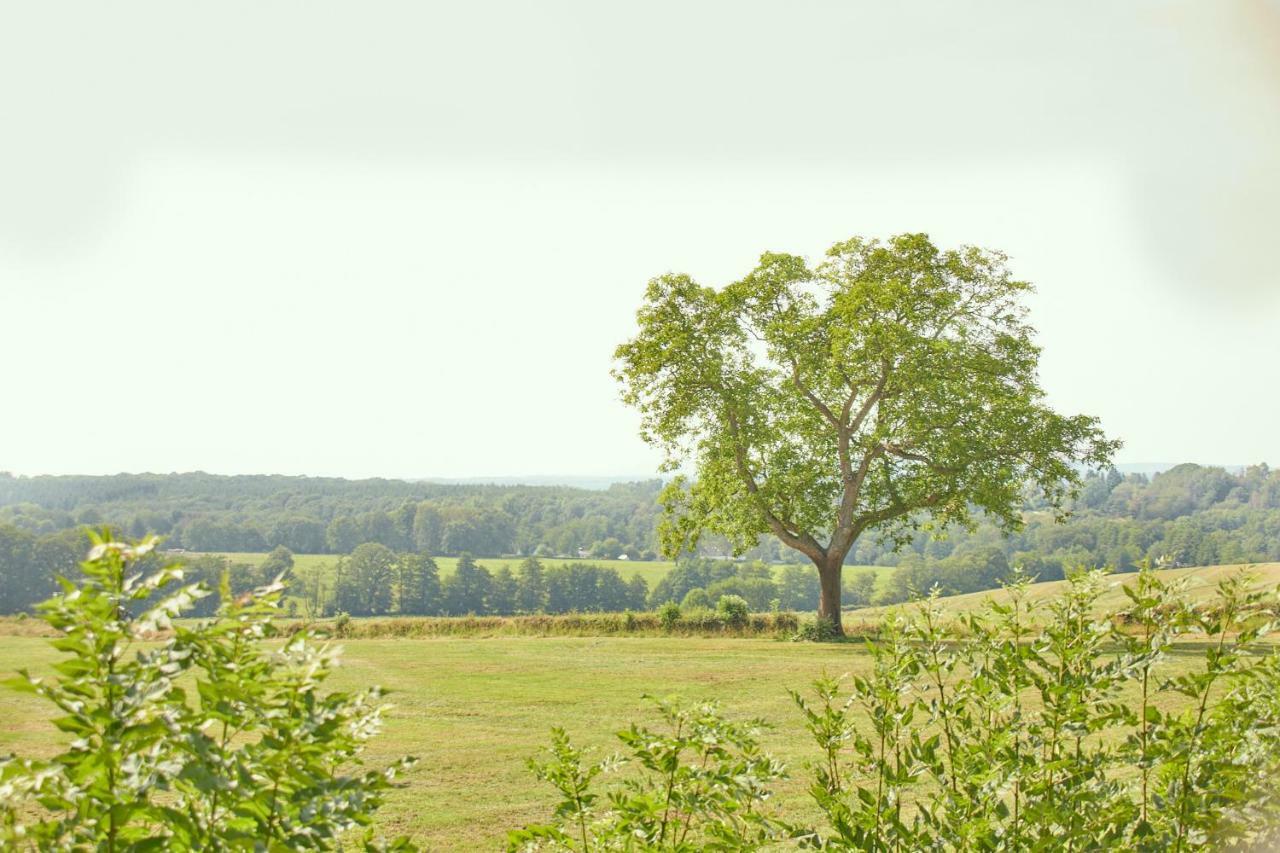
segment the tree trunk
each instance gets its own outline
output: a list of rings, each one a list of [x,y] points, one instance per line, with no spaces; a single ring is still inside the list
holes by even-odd
[[[827,620],[833,627],[837,636],[843,636],[841,616],[841,586],[842,560],[827,560],[817,565],[821,589],[818,610],[818,618]]]

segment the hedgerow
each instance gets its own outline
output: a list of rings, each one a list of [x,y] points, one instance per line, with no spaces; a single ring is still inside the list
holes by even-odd
[[[281,631],[326,630],[337,637],[358,639],[513,636],[633,636],[734,637],[772,639],[792,639],[805,621],[798,614],[787,612],[746,615],[739,607],[724,611],[701,608],[683,610],[672,602],[655,612],[579,613],[549,615],[369,618],[332,620],[312,623],[301,620],[281,623]]]

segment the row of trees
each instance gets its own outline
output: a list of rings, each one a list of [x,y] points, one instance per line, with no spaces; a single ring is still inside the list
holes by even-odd
[[[279,547],[256,565],[212,555],[196,555],[184,561],[188,577],[217,589],[224,573],[229,577],[231,595],[241,596],[284,575],[292,598],[313,616],[343,612],[353,616],[494,615],[645,611],[673,601],[685,608],[714,607],[723,596],[741,596],[752,612],[813,609],[820,591],[815,573],[801,565],[772,566],[758,562],[696,559],[681,560],[652,590],[640,575],[625,579],[615,569],[587,563],[551,564],[530,556],[513,570],[505,565],[491,570],[467,554],[458,559],[453,572],[442,575],[434,558],[410,552],[395,552],[378,543],[364,543],[329,569],[293,570],[293,554]],[[873,571],[852,572],[846,581],[846,596],[855,603],[872,604],[876,582]],[[206,615],[217,608],[216,598],[197,602],[197,614]]]
[[[587,563],[553,564],[534,557],[524,559],[514,571],[505,566],[492,570],[464,553],[453,572],[443,577],[432,557],[409,551],[395,551],[379,543],[362,543],[328,570],[297,571],[292,551],[280,546],[255,563],[213,555],[188,554],[182,562],[188,579],[218,590],[225,574],[232,596],[240,596],[284,576],[292,599],[313,615],[343,611],[352,615],[442,615],[644,611],[671,601],[689,606],[714,606],[723,595],[740,595],[756,613],[772,609],[803,610],[816,606],[818,591],[816,575],[807,567],[792,565],[777,567],[758,562],[698,559],[684,559],[651,590],[641,576],[624,579],[615,569]],[[25,612],[54,592],[57,576],[79,578],[78,563],[89,541],[84,531],[66,531],[40,536],[9,526],[0,526],[0,613]],[[870,603],[874,580],[868,571],[848,578],[846,594],[855,602]],[[209,616],[217,609],[217,595],[195,603],[195,615]]]
[[[396,552],[379,543],[362,543],[349,556],[339,559],[331,575],[316,571],[296,577],[290,588],[313,614],[340,612],[361,616],[380,615],[509,615],[523,613],[612,612],[646,609],[648,586],[640,576],[625,581],[615,569],[588,564],[543,565],[537,558],[527,558],[513,571],[505,565],[492,571],[467,554],[460,556],[452,573],[442,576],[434,559],[414,552]]]

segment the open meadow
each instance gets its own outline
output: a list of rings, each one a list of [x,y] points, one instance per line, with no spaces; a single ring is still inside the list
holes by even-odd
[[[407,834],[430,850],[499,849],[508,829],[546,820],[555,801],[553,789],[533,779],[524,761],[547,745],[550,727],[559,725],[598,758],[621,748],[613,734],[632,721],[657,722],[644,694],[720,700],[731,718],[764,717],[776,726],[762,735],[763,746],[787,764],[791,776],[777,786],[779,802],[793,817],[812,816],[807,793],[811,779],[805,763],[818,757],[786,689],[804,690],[816,676],[865,672],[870,658],[859,644],[820,644],[731,639],[645,638],[519,638],[344,641],[344,664],[329,681],[335,689],[354,689],[376,683],[389,689],[394,706],[382,734],[371,741],[365,756],[377,766],[409,753],[421,762],[406,776],[407,786],[391,794],[377,821],[385,835]],[[6,691],[2,702],[7,723],[0,731],[0,751],[32,755],[48,753],[59,736],[47,718],[47,708],[33,697]],[[44,674],[57,657],[44,638],[5,638],[0,647],[0,670],[7,674],[23,665]]]
[[[385,835],[407,834],[428,849],[497,849],[510,828],[546,820],[555,800],[553,791],[533,778],[524,761],[547,744],[550,727],[559,725],[598,758],[619,748],[613,734],[632,721],[657,722],[645,694],[721,701],[730,718],[763,717],[775,726],[761,737],[764,747],[787,764],[791,776],[776,787],[778,802],[793,819],[810,817],[808,762],[818,757],[787,691],[806,690],[817,676],[865,673],[871,659],[861,643],[819,644],[750,639],[667,637],[466,637],[433,639],[354,639],[343,641],[343,664],[328,683],[333,689],[355,689],[378,683],[390,690],[393,707],[383,733],[370,743],[366,759],[376,767],[408,753],[421,759],[376,818]],[[7,723],[0,731],[0,753],[49,754],[61,736],[50,723],[48,708],[32,696],[4,690],[0,697]],[[45,675],[58,657],[46,638],[28,635],[38,621],[7,619],[0,623],[0,676],[24,666]],[[1203,644],[1182,643],[1173,650],[1171,671],[1184,672],[1203,664]],[[1226,570],[1216,569],[1183,571],[1205,588]],[[1260,567],[1266,583],[1280,582],[1280,564]],[[973,606],[975,596],[946,600],[960,608]],[[1055,585],[1043,584],[1033,592],[1038,598],[1054,592]]]

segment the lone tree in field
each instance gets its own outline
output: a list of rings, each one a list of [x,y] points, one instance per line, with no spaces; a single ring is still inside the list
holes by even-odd
[[[649,282],[635,338],[617,348],[615,375],[624,387],[623,399],[641,412],[644,440],[663,449],[667,472],[691,461],[697,473],[692,485],[679,477],[665,490],[662,544],[668,554],[692,547],[704,530],[725,535],[741,553],[769,532],[816,564],[821,583],[819,614],[840,630],[841,565],[859,537],[869,531],[900,546],[919,528],[969,522],[975,509],[988,513],[1008,528],[1020,526],[1024,490],[1034,486],[1057,512],[1079,483],[1076,463],[1102,467],[1119,444],[1105,439],[1095,417],[1059,415],[1045,405],[1036,374],[1039,351],[1019,300],[1032,286],[1011,277],[1003,254],[971,247],[940,251],[924,234],[905,234],[883,242],[856,238],[834,245],[816,268],[795,255],[766,253],[752,273],[718,291],[676,273]]]

